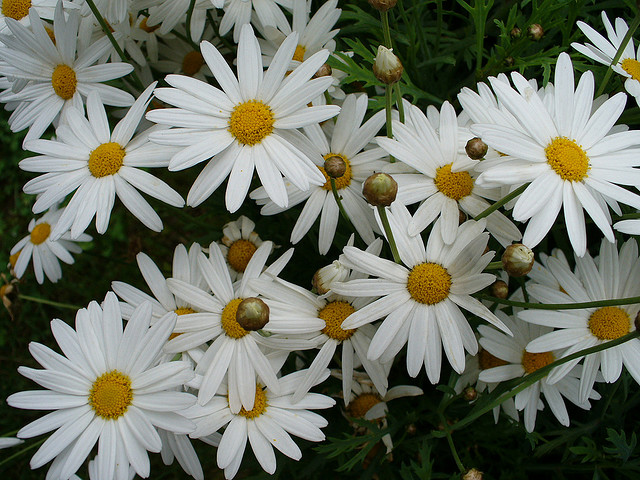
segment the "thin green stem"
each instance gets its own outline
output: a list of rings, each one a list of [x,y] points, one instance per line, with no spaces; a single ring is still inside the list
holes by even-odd
[[[501,199],[496,202],[486,209],[474,217],[475,220],[479,220],[489,215],[499,208],[518,196],[528,187],[529,183],[526,183],[513,191]]]
[[[83,308],[75,305],[62,303],[36,297],[20,294],[19,298],[23,300],[49,305],[61,308],[76,310]]]
[[[87,3],[92,12],[102,29],[109,39],[112,45],[123,62],[129,63],[133,63],[129,55],[124,51],[122,49],[117,42],[108,24],[99,11],[93,0],[87,0]],[[135,82],[137,87],[142,91],[145,87],[140,79],[134,69],[130,74]]]
[[[551,370],[563,364],[606,349],[614,347],[636,338],[640,337],[640,331],[634,331],[617,339],[584,349],[562,358],[521,378],[518,385],[511,390],[500,395],[493,401],[459,421],[448,427],[452,431],[457,430],[468,425],[484,414],[488,412],[508,399],[513,397],[533,384],[547,376]]]
[[[399,113],[399,121],[403,124],[405,120],[405,116],[403,100],[400,81],[398,81],[394,86],[394,87],[396,94],[396,100],[397,106]]]
[[[381,219],[386,236],[388,242],[395,262],[399,264],[402,263],[400,258],[390,225],[388,219],[386,211],[386,207],[382,206],[376,206]]]
[[[385,87],[385,101],[386,123],[386,132],[388,138],[393,138],[392,119],[392,111],[393,99],[392,101],[393,85],[388,83]],[[395,158],[390,155],[390,162],[395,164]]]
[[[46,437],[24,448],[10,456],[1,461],[0,462],[0,467],[10,462],[14,459],[35,448],[40,446],[49,437]]]
[[[186,23],[185,28],[186,26],[186,36],[188,41],[192,46],[195,50],[199,50],[197,44],[193,41],[191,31],[191,22],[195,6],[196,0],[191,0],[187,12]]]
[[[607,84],[613,72],[612,67],[617,64],[621,56],[636,30],[640,24],[640,9],[636,14],[636,15],[633,21],[621,43],[611,63],[595,96],[596,98],[600,96],[604,91]]]
[[[499,270],[503,268],[503,266],[502,261],[496,261],[489,263],[485,268],[485,270]]]
[[[499,298],[484,294],[480,294],[479,298],[502,304],[507,305],[531,309],[550,310],[567,310],[591,308],[596,308],[608,306],[616,306],[640,303],[640,296],[606,300],[572,303],[547,304],[523,302]]]
[[[388,11],[381,11],[381,19],[383,35],[385,46],[390,49],[392,48],[392,43],[389,24]]]
[[[352,223],[347,213],[342,204],[340,195],[338,193],[335,180],[333,177],[329,177],[332,192],[335,200],[338,206],[340,213],[345,220],[352,226]]]
[[[457,466],[461,474],[465,474],[466,470],[460,459],[455,446],[449,429],[447,427],[446,432],[446,436],[452,455]]]

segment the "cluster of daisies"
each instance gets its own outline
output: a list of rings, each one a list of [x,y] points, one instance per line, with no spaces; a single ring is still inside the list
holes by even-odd
[[[294,437],[322,442],[327,419],[314,411],[334,407],[336,399],[310,391],[332,375],[340,379],[345,415],[384,423],[389,399],[423,394],[418,386],[388,385],[395,358],[405,356],[407,374],[416,378],[423,369],[432,384],[440,383],[443,361],[460,375],[455,390],[493,391],[500,382],[528,375],[574,353],[632,333],[640,303],[566,310],[504,309],[476,297],[486,288],[504,300],[506,283],[492,272],[495,246],[509,274],[528,275],[511,299],[546,304],[607,301],[640,296],[640,261],[636,241],[617,244],[615,233],[640,235],[640,221],[619,219],[623,212],[639,209],[640,135],[617,123],[628,102],[626,93],[596,97],[594,75],[588,70],[576,81],[570,55],[558,55],[553,81],[542,87],[518,73],[497,76],[459,93],[460,114],[449,102],[424,110],[403,100],[398,112],[372,111],[366,93],[345,94],[336,51],[337,0],[326,0],[313,13],[308,0],[32,0],[4,0],[0,22],[0,92],[13,132],[27,130],[23,149],[36,154],[19,162],[20,169],[41,174],[24,185],[24,193],[36,195],[33,212],[45,214],[29,223],[29,234],[11,249],[10,269],[18,279],[32,263],[37,282],[60,280],[63,269],[92,237],[85,233],[94,220],[97,235],[107,232],[116,197],[145,227],[160,232],[163,220],[140,192],[175,208],[205,204],[226,180],[225,205],[231,214],[253,199],[269,217],[303,204],[289,238],[293,245],[317,230],[318,253],[325,256],[334,245],[343,253],[316,273],[310,290],[279,277],[294,254],[255,233],[255,223],[244,216],[226,225],[220,242],[176,246],[168,279],[153,261],[153,252],[137,254],[137,263],[148,290],[115,280],[101,305],[94,301],[76,313],[75,328],[56,318],[50,326],[62,354],[35,342],[29,350],[42,369],[20,367],[19,372],[45,389],[12,394],[7,400],[12,407],[53,411],[22,428],[17,437],[28,438],[54,431],[31,459],[32,469],[50,463],[48,478],[71,479],[98,445],[89,467],[90,477],[108,480],[150,476],[149,452],[160,452],[165,463],[177,460],[187,474],[199,479],[205,476],[191,441],[200,440],[216,448],[216,462],[229,479],[239,471],[248,443],[263,470],[276,472],[276,450],[295,460],[302,458]],[[640,340],[636,339],[565,362],[494,410],[533,429],[538,411],[546,404],[562,425],[570,424],[565,399],[586,410],[599,397],[595,383],[617,381],[624,367],[640,384]],[[578,53],[610,65],[628,29],[618,18],[614,28],[603,12],[606,38],[582,21],[577,24],[593,44],[573,44]],[[632,41],[612,69],[626,77],[625,90],[640,99],[640,68]],[[186,198],[146,169],[199,170]],[[564,224],[574,260],[559,251],[532,253],[558,222]],[[585,211],[603,235],[599,252],[588,250]],[[346,245],[335,245],[339,223],[351,224],[354,234]],[[380,48],[376,73],[395,61],[390,51]],[[372,197],[390,188],[392,200],[372,206]],[[384,239],[392,248],[394,259],[383,256]],[[392,438],[382,438],[389,452]]]

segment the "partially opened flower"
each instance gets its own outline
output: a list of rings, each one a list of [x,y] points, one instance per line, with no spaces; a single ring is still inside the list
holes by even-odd
[[[250,23],[253,11],[262,25],[276,27],[283,32],[287,28],[288,24],[286,17],[278,5],[284,6],[288,8],[292,8],[292,0],[210,0],[213,5],[217,8],[223,8],[225,12],[219,27],[220,35],[224,35],[234,28],[233,35],[234,42],[238,42],[240,37],[241,31],[243,26]]]
[[[241,216],[235,221],[227,223],[223,228],[223,236],[221,240],[220,249],[229,267],[229,272],[233,282],[241,278],[256,250],[261,246],[263,242],[258,233],[254,231],[255,223],[245,216]]]

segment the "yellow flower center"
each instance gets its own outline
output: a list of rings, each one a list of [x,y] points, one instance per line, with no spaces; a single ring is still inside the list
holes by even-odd
[[[601,340],[611,340],[616,339],[629,333],[631,325],[630,318],[626,311],[618,307],[612,306],[607,306],[597,310],[590,316],[588,324],[590,330],[592,334]]]
[[[71,99],[75,95],[77,84],[76,72],[70,67],[64,64],[59,64],[54,70],[52,76],[52,85],[55,92],[58,96],[65,100]]]
[[[3,0],[1,9],[2,13],[5,17],[9,17],[16,20],[20,20],[28,15],[30,7],[32,3],[31,0]]]
[[[9,263],[11,267],[11,268],[15,268],[15,266],[21,252],[21,250],[20,250],[9,257]]]
[[[88,163],[88,167],[91,173],[94,177],[99,178],[117,173],[122,166],[126,152],[118,143],[112,142],[102,144],[91,152]]]
[[[230,266],[237,272],[244,272],[253,255],[257,249],[256,244],[244,239],[240,239],[232,243],[227,254],[227,260]]]
[[[447,298],[451,285],[451,277],[445,268],[440,265],[433,263],[422,263],[414,267],[409,274],[407,284],[407,288],[413,299],[420,303],[431,305],[436,304]]]
[[[374,393],[363,393],[358,395],[354,400],[350,402],[348,408],[347,406],[347,411],[350,416],[354,418],[363,418],[368,411],[375,405],[383,401],[380,396]]]
[[[144,18],[143,18],[139,25],[139,28],[148,33],[152,33],[157,30],[160,26],[160,24],[153,26],[149,26],[147,23],[147,17],[146,17]]]
[[[622,61],[621,67],[635,80],[640,80],[640,62],[637,61],[631,58],[627,58]]]
[[[581,181],[586,177],[590,167],[588,157],[580,145],[573,140],[563,137],[556,137],[545,149],[547,162],[552,168],[563,180],[574,181]]]
[[[181,307],[174,310],[174,312],[179,316],[189,314],[197,313],[196,311],[188,307]]]
[[[323,156],[324,160],[328,159],[335,156],[341,158],[344,162],[346,166],[345,173],[340,177],[335,179],[336,189],[339,190],[345,188],[350,185],[351,180],[352,176],[352,172],[349,161],[347,159],[344,155],[336,153],[329,153]],[[322,188],[328,191],[331,191],[331,184],[330,179],[325,170],[323,166],[318,167],[324,176],[326,181]]]
[[[35,245],[39,245],[43,243],[49,236],[51,231],[51,227],[48,223],[45,222],[35,225],[30,235],[30,239],[31,243]]]
[[[529,374],[534,372],[554,362],[555,358],[552,352],[531,353],[524,350],[522,358],[522,365],[526,373]]]
[[[318,317],[325,321],[325,326],[321,331],[329,337],[336,340],[341,341],[347,340],[355,333],[356,329],[343,329],[341,326],[344,320],[355,311],[354,307],[345,301],[333,301],[324,306],[318,313]]]
[[[473,180],[470,174],[466,171],[464,171],[453,173],[451,171],[452,163],[436,169],[435,184],[439,191],[448,197],[458,201],[472,193],[473,187]]]
[[[258,100],[251,100],[246,102],[236,105],[230,117],[229,124],[229,132],[242,144],[252,146],[261,142],[264,138],[272,133],[275,119],[270,107]]]
[[[292,60],[302,62],[304,61],[304,56],[307,48],[301,45],[298,45],[295,50]]]
[[[106,419],[116,419],[122,416],[127,411],[128,406],[132,404],[133,395],[130,378],[117,370],[113,370],[98,377],[94,382],[90,391],[88,400],[89,404],[98,415]]]
[[[264,413],[267,407],[267,399],[266,394],[261,385],[256,385],[256,390],[254,403],[254,407],[249,411],[242,407],[238,414],[243,416],[249,419],[253,419],[259,416]]]
[[[190,76],[194,75],[199,72],[204,64],[204,58],[199,51],[191,51],[184,56],[182,63],[182,69],[185,74]]]
[[[508,362],[493,355],[483,348],[478,354],[478,361],[480,370],[485,370],[496,367],[500,366],[507,365]]]
[[[237,323],[236,316],[237,310],[239,305],[243,299],[237,298],[228,303],[223,310],[222,315],[221,325],[227,336],[236,339],[241,338],[250,333]]]

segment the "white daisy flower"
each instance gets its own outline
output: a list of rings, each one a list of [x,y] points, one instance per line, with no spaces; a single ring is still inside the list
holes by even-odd
[[[562,287],[562,291],[539,284],[528,285],[527,290],[531,296],[542,303],[562,303],[585,302],[640,296],[640,264],[636,242],[632,239],[626,242],[618,253],[615,244],[602,241],[599,256],[596,263],[588,253],[583,257],[576,257],[576,271],[572,273],[568,266],[553,258],[549,258],[547,267]],[[635,330],[634,321],[640,309],[640,304],[626,305],[563,311],[533,310],[520,312],[518,317],[530,323],[558,328],[531,342],[526,348],[532,352],[554,349],[567,348],[563,356],[615,339]],[[556,382],[584,357],[582,375],[580,382],[580,400],[585,401],[596,379],[596,375],[601,371],[605,381],[611,383],[618,379],[624,365],[636,381],[640,384],[640,340],[634,339],[623,344],[568,362],[554,370],[549,377],[550,384]]]
[[[242,278],[243,274],[256,250],[261,246],[263,242],[259,235],[254,231],[255,223],[245,216],[240,216],[237,220],[227,223],[223,228],[223,236],[219,245],[222,253],[229,268],[231,280],[235,281]]]
[[[50,235],[64,211],[64,208],[59,210],[54,204],[39,220],[32,219],[28,227],[29,235],[20,240],[10,251],[10,255],[18,255],[14,268],[14,275],[18,278],[22,277],[31,259],[33,258],[33,267],[37,282],[43,284],[45,274],[52,283],[57,282],[62,276],[60,261],[70,264],[75,263],[71,253],[82,253],[82,248],[75,243],[92,241],[92,236],[83,234],[72,240],[69,231],[65,232],[56,240],[52,240]]]
[[[376,329],[371,325],[364,325],[356,329],[343,329],[342,324],[351,315],[373,301],[377,297],[353,297],[338,295],[331,293],[321,296],[316,295],[291,283],[278,279],[277,281],[253,280],[250,285],[263,295],[270,310],[270,319],[278,320],[292,324],[305,324],[310,320],[321,320],[322,327],[307,335],[319,351],[309,367],[307,375],[298,385],[292,398],[293,402],[299,401],[318,381],[333,358],[337,350],[341,348],[341,368],[345,403],[349,404],[354,366],[360,362],[382,396],[387,392],[387,371],[381,363],[367,359],[367,353]],[[366,252],[378,256],[382,247],[382,241],[377,241]],[[346,280],[360,279],[366,277],[359,272],[352,271]]]
[[[276,471],[276,459],[273,447],[294,460],[300,460],[302,453],[290,435],[294,435],[308,441],[319,442],[326,438],[320,429],[329,424],[325,419],[310,410],[331,408],[336,401],[327,396],[315,393],[308,393],[297,403],[292,402],[292,394],[300,382],[307,374],[305,369],[280,378],[280,391],[276,392],[259,384],[255,385],[255,398],[250,409],[243,408],[235,413],[230,404],[231,388],[227,391],[223,383],[214,398],[203,406],[198,405],[190,409],[190,415],[198,427],[190,436],[197,438],[204,435],[208,435],[226,425],[217,452],[217,465],[225,471],[225,478],[230,479],[235,476],[241,464],[248,441],[261,467],[270,475]],[[328,377],[330,371],[326,370],[320,382]]]
[[[288,27],[288,22],[284,14],[278,5],[281,5],[288,9],[292,9],[293,5],[293,0],[210,0],[215,7],[221,9],[223,8],[225,12],[220,24],[219,29],[220,35],[224,35],[234,28],[233,36],[234,42],[238,42],[241,34],[241,30],[244,25],[250,23],[252,15],[252,11],[255,11],[256,16],[262,26],[271,26],[283,31]]]
[[[624,38],[628,31],[628,24],[621,18],[615,18],[615,29],[607,17],[606,12],[602,10],[601,15],[608,39],[584,22],[578,20],[577,25],[591,43],[581,44],[574,41],[571,46],[584,55],[600,63],[611,67],[616,73],[626,78],[624,85],[627,92],[634,97],[640,107],[640,49],[636,51],[633,38],[630,39],[616,64],[612,66],[612,61],[621,45]]]
[[[104,107],[97,93],[92,92],[87,99],[88,120],[79,109],[71,108],[65,118],[66,122],[57,129],[57,140],[33,140],[26,143],[25,149],[42,154],[22,160],[18,165],[25,171],[46,173],[30,181],[23,187],[26,194],[40,194],[32,210],[38,213],[61,201],[71,192],[77,189],[51,233],[52,239],[57,239],[71,227],[71,237],[76,238],[84,231],[95,215],[97,232],[101,234],[106,231],[116,195],[133,215],[149,228],[159,232],[163,226],[160,217],[135,188],[174,207],[182,207],[184,202],[181,196],[164,182],[144,171],[139,167],[165,167],[175,149],[158,146],[149,142],[148,137],[153,129],[148,130],[132,138],[139,123],[149,103],[155,84],[148,87],[111,132]]]
[[[134,23],[131,32],[132,39],[136,41],[140,48],[144,47],[146,52],[146,57],[151,65],[157,62],[159,58],[159,53],[158,40],[161,38],[170,39],[177,38],[171,34],[162,35],[158,30],[161,26],[157,25],[152,26],[148,24],[148,17],[144,15],[139,15]]]
[[[594,79],[590,70],[581,76],[578,86],[574,88],[573,66],[568,55],[563,52],[558,58],[555,74],[553,104],[546,104],[520,74],[513,72],[512,79],[518,91],[499,81],[490,81],[499,100],[518,120],[526,133],[518,129],[498,125],[476,124],[470,128],[489,145],[513,158],[495,165],[489,165],[477,179],[477,183],[502,184],[531,183],[518,199],[513,210],[513,218],[518,221],[529,220],[523,239],[524,244],[532,248],[543,239],[554,223],[561,207],[564,208],[565,224],[573,248],[580,257],[586,253],[586,234],[583,208],[609,241],[613,243],[614,237],[607,205],[611,201],[625,203],[640,209],[640,196],[618,185],[636,185],[640,183],[639,172],[640,160],[632,146],[640,143],[640,139],[634,132],[626,131],[608,134],[626,105],[626,94],[620,93],[608,99],[592,114]]]
[[[325,255],[332,245],[340,214],[337,203],[333,195],[329,178],[324,168],[324,161],[332,157],[337,157],[345,163],[346,169],[343,176],[335,180],[342,204],[350,220],[363,240],[368,244],[375,240],[374,230],[379,233],[371,208],[362,195],[362,183],[375,171],[379,171],[387,164],[385,152],[380,148],[363,149],[368,146],[385,122],[385,110],[380,111],[363,124],[364,117],[367,112],[368,99],[366,95],[348,95],[345,100],[340,114],[337,116],[330,140],[319,125],[305,126],[305,132],[319,153],[314,159],[316,166],[322,173],[325,179],[323,184],[302,191],[290,183],[286,185],[289,202],[287,207],[281,207],[269,200],[269,196],[265,187],[261,187],[249,195],[260,205],[265,205],[261,210],[261,215],[271,215],[279,213],[299,203],[306,202],[292,231],[290,240],[294,245],[304,238],[320,215],[320,226],[318,246],[321,255]]]
[[[205,82],[213,75],[210,69],[207,65],[202,54],[199,49],[193,47],[191,43],[186,42],[178,37],[163,39],[160,43],[160,51],[159,60],[152,65],[153,68],[163,73],[183,74]],[[207,27],[206,31],[203,33],[203,37],[214,44],[218,49],[222,49],[220,41],[214,38],[214,33],[212,27]],[[202,40],[199,37],[198,42]]]
[[[328,56],[328,51],[321,51],[304,62],[285,78],[289,63],[297,44],[297,34],[291,34],[283,44],[268,70],[263,72],[259,46],[251,26],[245,26],[238,50],[238,81],[234,76],[226,61],[215,47],[207,42],[202,42],[201,49],[206,62],[220,84],[223,90],[185,76],[169,75],[165,80],[175,88],[160,88],[154,93],[160,100],[180,108],[155,110],[148,113],[146,117],[157,123],[178,127],[151,136],[153,141],[165,145],[179,145],[184,148],[170,160],[169,170],[183,170],[214,156],[195,181],[188,195],[187,203],[192,206],[199,206],[229,176],[226,194],[226,208],[233,213],[239,208],[246,197],[255,169],[270,198],[279,206],[287,206],[288,200],[283,175],[300,190],[307,190],[311,184],[322,185],[326,180],[313,162],[296,146],[302,134],[295,129],[327,120],[339,112],[339,106],[307,106],[308,102],[322,93],[332,81],[328,78],[310,79]]]
[[[69,478],[81,465],[98,441],[97,468],[102,479],[113,479],[117,466],[128,469],[129,463],[141,477],[148,477],[150,467],[147,451],[160,452],[162,442],[155,427],[165,428],[175,433],[191,433],[194,424],[177,412],[194,405],[195,397],[188,393],[170,390],[193,378],[193,372],[187,362],[171,362],[158,365],[154,362],[175,325],[175,315],[170,313],[150,328],[151,308],[148,303],[138,308],[124,329],[116,295],[108,292],[102,308],[94,301],[76,314],[76,331],[59,319],[51,321],[51,329],[66,357],[38,343],[30,343],[30,352],[45,370],[20,367],[19,372],[47,389],[21,392],[11,395],[6,402],[17,409],[55,410],[24,427],[17,433],[20,438],[29,438],[56,430],[42,445],[31,460],[31,467],[35,469],[54,459],[47,476],[53,478]]]
[[[128,19],[128,15],[132,7],[133,0],[94,0],[95,5],[100,13],[110,25],[121,23]],[[86,2],[82,2],[82,14],[87,17],[89,16],[93,16],[93,14]]]
[[[161,429],[157,429],[162,441],[161,457],[165,465],[171,465],[176,458],[185,472],[197,480],[204,480],[204,473],[197,454],[188,436],[183,434],[177,434]]]
[[[149,16],[146,24],[150,27],[159,25],[158,34],[162,35],[166,35],[178,25],[184,23],[190,6],[191,0],[139,0],[136,5],[138,10],[149,9]],[[197,42],[202,36],[207,20],[207,11],[213,8],[210,0],[196,0],[191,18],[190,28],[192,41]]]
[[[442,348],[454,370],[461,374],[465,366],[465,349],[474,356],[478,349],[476,338],[460,307],[508,332],[506,326],[479,301],[469,295],[493,283],[495,276],[482,272],[493,256],[493,252],[484,253],[489,234],[483,233],[485,222],[468,221],[458,228],[455,241],[445,245],[440,232],[440,220],[436,221],[425,248],[421,236],[410,237],[406,232],[411,216],[404,205],[394,202],[389,213],[389,222],[404,266],[349,246],[344,248],[345,261],[350,268],[380,278],[355,280],[333,284],[332,291],[339,294],[357,297],[383,296],[352,314],[341,326],[345,329],[353,329],[386,316],[372,340],[368,353],[368,359],[380,359],[383,363],[393,359],[403,346],[407,344],[407,371],[414,378],[424,364],[431,383],[436,383],[440,375]]]
[[[0,73],[11,79],[13,83],[30,81],[28,85],[16,92],[6,91],[0,96],[1,102],[19,102],[9,120],[12,131],[16,132],[30,127],[24,141],[39,138],[60,113],[65,114],[71,106],[83,110],[83,102],[90,92],[97,92],[102,103],[114,106],[130,106],[134,100],[131,95],[115,87],[101,83],[126,75],[134,69],[128,63],[114,63],[95,65],[96,61],[111,49],[111,44],[106,36],[78,54],[76,49],[79,21],[78,10],[63,12],[62,3],[58,3],[53,28],[56,41],[55,46],[46,30],[46,26],[33,8],[30,13],[31,30],[10,18],[6,22],[14,36],[0,36],[0,40],[7,48],[0,48]]]
[[[489,383],[501,382],[524,376],[548,365],[561,356],[561,352],[550,347],[543,351],[532,353],[525,348],[530,341],[550,331],[550,328],[515,321],[500,310],[496,313],[512,332],[514,336],[507,336],[491,327],[482,325],[477,328],[482,337],[478,340],[482,347],[497,358],[507,360],[507,364],[483,370],[479,375],[479,380]],[[590,410],[589,399],[599,400],[600,395],[590,388],[586,399],[580,399],[578,392],[578,369],[567,375],[559,382],[551,384],[546,376],[515,395],[515,405],[517,410],[524,410],[524,422],[526,430],[530,433],[534,430],[537,412],[545,408],[539,396],[542,393],[556,418],[563,426],[568,426],[570,422],[563,396],[582,409]]]
[[[50,20],[54,18],[54,14],[57,4],[61,2],[57,0],[3,0],[0,10],[0,33],[6,34],[10,33],[7,27],[7,19],[12,19],[18,21],[27,28],[30,24],[30,20],[29,13],[31,9],[35,10],[40,18],[44,18]],[[72,2],[64,1],[62,6],[66,9],[77,7]]]
[[[464,150],[464,146],[473,134],[458,126],[458,120],[454,109],[448,101],[444,103],[439,114],[439,127],[437,131],[421,110],[405,101],[406,124],[393,120],[394,139],[380,136],[376,139],[379,145],[389,153],[418,172],[392,175],[399,185],[397,199],[405,205],[422,202],[408,226],[409,235],[417,235],[440,216],[443,239],[448,244],[454,241],[459,222],[459,209],[474,217],[491,205],[484,199],[492,196],[473,180],[477,175],[473,170],[480,161],[469,159]],[[487,216],[487,230],[505,246],[522,237],[518,228],[500,212],[496,211]]]

